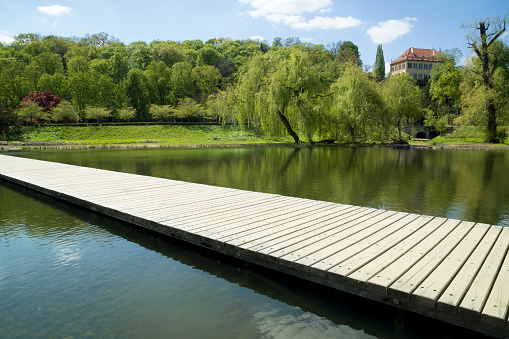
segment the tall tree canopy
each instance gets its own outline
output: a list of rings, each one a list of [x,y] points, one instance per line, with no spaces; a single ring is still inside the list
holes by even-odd
[[[475,31],[467,37],[469,46],[475,53],[480,63],[481,68],[478,70],[472,69],[472,71],[480,76],[483,82],[485,95],[485,110],[487,125],[487,142],[496,143],[500,142],[497,136],[497,112],[494,97],[489,93],[493,90],[495,73],[503,61],[499,54],[493,46],[496,41],[506,30],[506,24],[508,19],[508,15],[502,18],[497,17],[478,20],[464,26]]]
[[[382,46],[380,43],[377,48],[375,63],[373,66],[373,73],[375,77],[379,80],[383,80],[384,79],[386,74],[385,69],[385,64]]]

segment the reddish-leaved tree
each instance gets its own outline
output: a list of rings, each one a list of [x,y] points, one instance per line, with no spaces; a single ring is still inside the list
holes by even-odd
[[[36,91],[37,92],[32,92],[22,100],[22,107],[24,102],[31,101],[38,104],[38,106],[42,107],[44,112],[49,112],[53,108],[57,106],[63,99],[53,94],[51,90],[47,89],[43,93]]]

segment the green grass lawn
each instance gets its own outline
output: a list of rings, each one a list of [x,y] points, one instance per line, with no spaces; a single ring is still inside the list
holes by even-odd
[[[448,145],[454,146],[455,145],[463,145],[467,144],[472,145],[478,145],[485,144],[484,142],[486,138],[483,130],[478,127],[470,126],[461,126],[455,128],[452,132],[443,134],[432,139],[428,141],[410,141],[410,144],[415,145],[433,146]],[[506,146],[509,142],[509,138],[504,139],[506,140],[501,140],[501,145],[505,144]],[[507,127],[499,127],[499,132],[506,130],[507,132]]]
[[[291,142],[291,138],[283,138],[279,140],[268,138],[262,133],[253,129],[242,129],[237,126],[199,125],[126,125],[122,126],[44,126],[28,128],[25,141],[30,142],[58,142],[78,144],[124,144],[149,143],[178,145],[225,144],[237,144]]]

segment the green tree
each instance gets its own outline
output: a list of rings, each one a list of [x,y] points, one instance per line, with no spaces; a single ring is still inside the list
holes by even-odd
[[[460,104],[460,97],[461,93],[459,88],[461,80],[461,75],[460,70],[455,66],[454,57],[445,58],[445,62],[434,66],[430,76],[429,87],[429,93],[434,102],[431,106],[436,116],[433,120],[428,114],[426,120],[431,127],[434,127],[441,132],[445,130],[444,123],[446,127],[452,122],[453,116],[458,115],[458,111]]]
[[[376,79],[380,81],[384,79],[386,74],[385,68],[385,64],[382,46],[382,44],[379,44],[377,48],[375,63],[373,67],[373,73],[376,78]]]
[[[62,58],[60,55],[48,52],[44,52],[34,58],[33,61],[41,69],[43,73],[51,75],[58,73],[63,73],[63,65]]]
[[[109,66],[110,75],[116,84],[120,83],[121,81],[126,79],[129,71],[129,64],[128,57],[122,53],[114,53],[110,59],[108,60]]]
[[[89,69],[90,64],[86,57],[82,56],[76,56],[68,61],[67,63],[68,71],[69,69],[69,74],[81,72],[83,73],[87,73],[90,71],[90,67]]]
[[[169,105],[158,105],[152,104],[149,109],[149,112],[152,118],[153,119],[157,121],[163,121],[168,120],[173,110],[171,106]]]
[[[216,67],[218,67],[222,56],[216,49],[212,47],[206,46],[198,51],[197,60],[197,64],[200,66],[210,65]]]
[[[110,66],[108,60],[100,59],[93,59],[89,64],[90,71],[92,74],[109,75],[110,71]]]
[[[199,101],[203,102],[207,99],[209,95],[217,91],[219,84],[221,80],[221,75],[218,69],[213,66],[207,65],[205,66],[196,66],[192,71],[192,76],[195,84],[200,94],[201,100]]]
[[[20,102],[29,92],[33,91],[28,80],[24,77],[24,62],[9,58],[9,59],[0,60],[0,106],[13,110],[17,108]]]
[[[355,64],[351,64],[346,67],[344,75],[337,80],[333,87],[335,93],[332,108],[332,112],[334,116],[334,122],[333,126],[338,130],[338,134],[353,142],[360,138],[365,139],[383,140],[387,135],[390,118],[386,111],[385,103],[378,88],[377,84],[369,80],[368,75],[364,72]]]
[[[80,115],[80,120],[83,120],[85,107],[92,101],[90,88],[91,86],[91,81],[90,74],[82,72],[74,72],[69,75],[67,82],[67,93],[69,93],[72,99],[70,99]]]
[[[85,118],[88,119],[96,120],[98,122],[103,119],[105,119],[111,116],[111,112],[106,109],[107,108],[96,106],[87,106],[85,110]]]
[[[362,66],[362,62],[360,58],[360,54],[358,48],[359,47],[350,41],[345,41],[340,45],[338,53],[338,58],[344,63],[349,62],[354,63],[360,66]]]
[[[170,101],[174,106],[178,104],[178,100],[187,97],[191,98],[194,97],[192,71],[192,67],[190,64],[183,62],[178,62],[172,66],[171,71],[171,75],[170,82],[171,86]]]
[[[17,116],[13,111],[8,109],[1,105],[0,106],[0,140],[4,141],[8,140],[16,135],[20,128],[20,120]]]
[[[137,119],[144,120],[148,118],[148,108],[150,103],[150,99],[148,86],[146,77],[141,69],[134,68],[129,71],[126,84],[127,94],[129,98],[130,106],[135,108],[137,115]]]
[[[502,17],[504,18],[497,17],[480,20],[478,20],[464,26],[465,27],[479,31],[479,35],[474,34],[468,35],[468,44],[475,53],[481,65],[480,71],[477,71],[482,79],[484,87],[485,108],[487,127],[487,135],[486,142],[495,143],[499,143],[500,141],[497,136],[497,112],[494,99],[491,93],[494,87],[493,80],[496,71],[501,64],[502,59],[499,53],[500,51],[492,47],[496,41],[506,30],[506,24],[509,16]]]
[[[201,117],[204,113],[204,107],[198,103],[194,100],[190,98],[184,98],[179,100],[179,104],[175,110],[175,116],[180,119]]]
[[[411,75],[407,73],[403,73],[390,77],[383,85],[383,92],[388,113],[393,123],[397,127],[399,139],[402,139],[401,131],[403,126],[402,123],[411,119],[415,120],[421,117],[423,93],[422,92]]]
[[[318,102],[325,89],[321,82],[318,70],[311,62],[309,54],[297,48],[292,48],[289,55],[283,50],[256,56],[249,62],[240,78],[236,87],[230,90],[223,100],[224,107],[221,111],[222,121],[232,121],[241,124],[246,122],[259,127],[270,136],[279,137],[286,131],[294,140],[296,144],[302,142],[299,133],[303,133],[311,144],[313,135],[319,130],[320,124],[319,114],[320,108]]]
[[[148,46],[145,42],[141,41],[131,43],[128,47],[129,58],[132,66],[141,70],[145,70],[152,60],[151,58],[151,54],[150,50]]]
[[[67,80],[64,74],[60,73],[56,73],[52,75],[48,74],[42,74],[38,81],[37,88],[40,91],[44,91],[45,89],[49,89],[56,95],[60,97],[64,97],[68,96],[66,89],[66,82]]]
[[[168,103],[170,91],[171,91],[171,69],[162,61],[153,61],[147,68],[144,73],[148,83],[151,102],[159,105],[163,105]]]
[[[461,98],[461,115],[455,119],[455,123],[459,124],[479,126],[486,126],[488,117],[486,102],[492,102],[497,113],[497,123],[506,123],[509,116],[509,71],[507,70],[509,65],[509,47],[498,41],[492,47],[500,50],[500,54],[504,61],[504,66],[497,69],[494,73],[491,81],[492,87],[488,92],[480,75],[482,68],[478,58],[472,58],[468,60],[462,70],[462,74],[460,86]]]
[[[22,104],[21,108],[17,109],[15,112],[19,119],[32,123],[36,121],[37,125],[40,121],[44,121],[49,120],[49,113],[44,111],[43,107],[40,106],[36,103],[32,101],[27,101]]]
[[[67,100],[63,100],[59,105],[52,110],[52,119],[55,121],[62,121],[67,122],[69,121],[74,122],[79,120],[79,115],[72,104],[68,101]]]
[[[127,107],[120,109],[118,112],[118,119],[128,121],[128,122],[136,116],[136,112],[134,108],[132,107]]]
[[[90,94],[90,103],[95,106],[109,107],[113,107],[113,102],[115,90],[115,85],[113,79],[108,76],[103,74],[93,73],[90,77],[89,96]]]

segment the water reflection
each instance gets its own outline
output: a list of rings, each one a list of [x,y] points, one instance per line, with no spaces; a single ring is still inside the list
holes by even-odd
[[[509,187],[505,175],[509,167],[509,152],[499,151],[453,150],[430,150],[424,149],[396,150],[388,148],[314,148],[259,147],[255,148],[195,149],[142,149],[43,151],[21,152],[16,155],[28,157],[139,174],[235,188],[364,206],[419,213],[464,220],[509,226],[509,195],[505,194]]]

